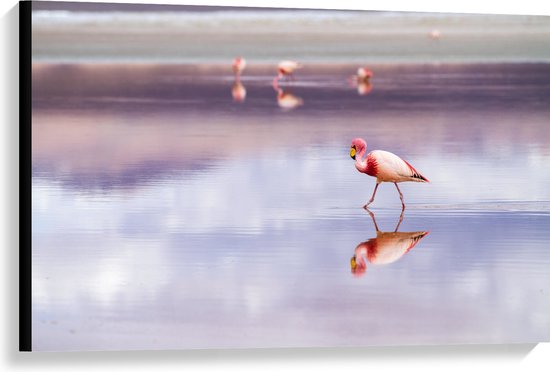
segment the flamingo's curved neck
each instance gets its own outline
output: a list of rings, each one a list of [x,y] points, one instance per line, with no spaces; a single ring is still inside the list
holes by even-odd
[[[366,147],[364,147],[358,152],[355,159],[356,159],[355,165],[358,171],[365,173],[366,173],[367,169],[367,163],[366,159],[363,159],[364,154],[365,156],[366,151]]]

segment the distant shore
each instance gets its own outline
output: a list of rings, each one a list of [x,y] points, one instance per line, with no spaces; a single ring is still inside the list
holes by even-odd
[[[360,11],[255,9],[232,8],[228,9],[171,11],[87,11],[82,7],[82,11],[68,10],[34,10],[32,23],[33,57],[34,62],[73,63],[223,63],[240,55],[255,63],[275,63],[283,59],[293,59],[306,63],[359,63],[363,64],[398,63],[505,63],[550,62],[550,17],[490,15],[479,15]]]

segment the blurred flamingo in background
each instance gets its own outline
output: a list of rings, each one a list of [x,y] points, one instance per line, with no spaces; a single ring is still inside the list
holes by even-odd
[[[232,69],[234,73],[237,80],[239,80],[242,73],[246,67],[246,60],[240,56],[235,58],[232,65]]]
[[[373,72],[369,69],[365,67],[359,67],[357,71],[357,76],[356,74],[357,80],[363,81],[368,80],[373,77]]]
[[[348,80],[351,86],[356,87],[359,95],[365,95],[371,92],[373,87],[370,80],[373,76],[373,72],[369,69],[365,67],[359,67],[357,71],[356,75],[352,75]]]
[[[294,74],[293,76],[294,71],[303,67],[301,64],[295,61],[287,60],[283,60],[285,61],[281,61],[278,65],[278,72],[277,79],[280,79],[284,77],[289,77],[293,79],[294,79]]]
[[[439,40],[441,36],[441,32],[437,29],[434,29],[430,31],[429,36],[432,40]]]
[[[399,227],[403,219],[403,212],[402,210],[398,224],[393,232],[383,232],[379,230],[374,215],[371,211],[367,210],[373,221],[376,231],[376,237],[368,240],[357,245],[353,256],[350,261],[351,271],[356,276],[361,276],[365,273],[367,268],[364,256],[371,264],[380,265],[389,264],[395,262],[407,253],[422,239],[430,233],[427,231],[403,232],[398,232]]]
[[[398,187],[397,183],[410,181],[417,182],[430,182],[427,178],[423,176],[417,171],[407,162],[391,152],[380,150],[375,150],[371,152],[363,159],[364,154],[366,153],[367,145],[366,141],[360,138],[355,138],[352,142],[350,150],[350,157],[355,160],[355,166],[358,171],[377,178],[373,194],[368,203],[362,207],[367,208],[374,200],[378,186],[383,182],[393,182],[398,190],[402,204],[402,209],[405,210],[405,205],[403,195]]]

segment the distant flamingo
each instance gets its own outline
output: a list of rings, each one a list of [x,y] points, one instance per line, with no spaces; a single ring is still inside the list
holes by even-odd
[[[378,229],[374,215],[371,211],[367,210],[372,218],[376,231],[376,237],[368,240],[357,245],[353,256],[350,261],[351,271],[356,276],[362,276],[366,271],[367,267],[363,255],[371,264],[378,265],[389,264],[395,262],[407,253],[422,239],[430,233],[427,231],[405,232],[398,232],[398,229],[403,219],[403,210],[398,223],[393,232],[383,232]]]
[[[278,65],[278,74],[277,79],[280,79],[287,76],[293,78],[294,78],[293,72],[296,70],[303,67],[302,66],[301,64],[297,62],[288,60],[283,60],[285,61],[281,61]]]
[[[410,164],[393,153],[381,150],[375,150],[371,152],[363,159],[367,146],[366,141],[360,138],[355,138],[352,142],[350,150],[350,157],[355,160],[355,166],[358,171],[377,178],[376,184],[371,198],[368,203],[362,207],[367,208],[374,200],[378,186],[383,182],[393,182],[398,190],[402,204],[402,209],[405,210],[405,205],[403,195],[396,183],[409,181],[418,182],[429,182],[429,180],[416,171]]]
[[[234,101],[237,102],[241,103],[245,101],[246,95],[246,90],[243,84],[242,84],[237,78],[232,87],[232,96]]]
[[[356,74],[349,77],[348,81],[351,87],[356,87],[359,95],[365,95],[371,92],[373,87],[370,81],[373,75],[372,71],[365,67],[359,67]]]
[[[368,80],[373,77],[373,72],[367,68],[365,67],[359,67],[357,71],[357,76],[356,74],[357,79],[363,81]]]
[[[429,36],[432,40],[439,40],[441,36],[441,32],[437,29],[434,29],[430,31]]]
[[[246,66],[246,60],[240,56],[235,58],[232,65],[232,69],[237,79],[239,79],[240,76],[244,70]]]

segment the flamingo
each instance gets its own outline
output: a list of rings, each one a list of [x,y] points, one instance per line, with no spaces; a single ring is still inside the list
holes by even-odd
[[[368,81],[373,76],[373,72],[367,68],[365,67],[359,67],[357,71],[357,73],[356,77],[358,81]]]
[[[239,56],[234,59],[232,66],[233,71],[237,78],[238,79],[244,70],[246,66],[246,60],[243,58]]]
[[[298,69],[303,67],[302,65],[295,61],[287,60],[283,60],[285,61],[281,61],[278,65],[278,74],[277,79],[280,79],[285,76],[288,76],[292,78],[294,77],[293,72]]]
[[[370,239],[357,245],[353,256],[350,261],[351,270],[354,275],[359,276],[363,275],[366,270],[366,263],[363,256],[372,264],[377,265],[383,265],[395,262],[407,253],[429,233],[428,231],[402,232],[398,232],[399,227],[403,219],[403,212],[402,210],[398,224],[393,232],[383,232],[378,229],[374,215],[371,211],[367,210],[372,218],[376,231],[376,237]]]
[[[380,150],[375,150],[371,152],[363,159],[367,146],[366,141],[361,138],[355,138],[352,142],[350,150],[350,157],[355,160],[355,166],[358,171],[377,178],[373,194],[368,203],[362,207],[366,209],[374,200],[378,186],[383,182],[393,182],[398,190],[402,204],[402,210],[405,209],[404,197],[396,183],[409,181],[418,182],[430,182],[427,178],[423,176],[417,171],[407,162],[391,152]]]
[[[430,31],[429,36],[432,40],[439,40],[441,36],[441,32],[437,29],[434,29]]]
[[[246,95],[246,90],[243,84],[242,84],[237,78],[232,87],[232,96],[234,101],[237,102],[241,103],[245,101]]]
[[[348,78],[348,82],[352,87],[356,87],[359,95],[366,95],[372,91],[372,85],[370,79],[374,76],[371,70],[365,67],[359,67],[356,74],[357,75],[353,75]]]

